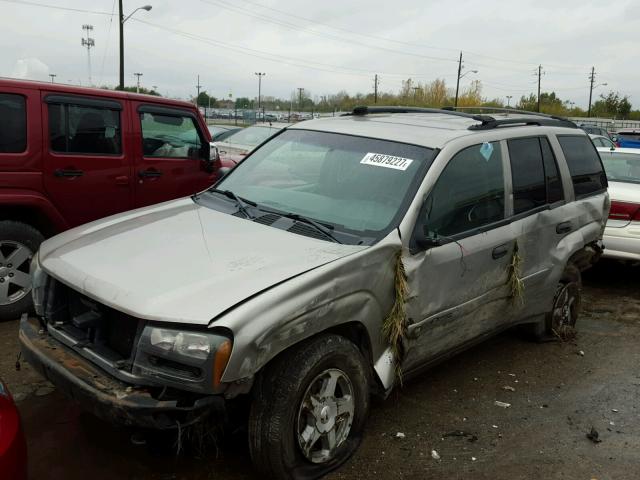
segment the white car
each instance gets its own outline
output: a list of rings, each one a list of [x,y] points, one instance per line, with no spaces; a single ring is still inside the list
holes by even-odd
[[[589,134],[589,136],[596,147],[598,148],[602,147],[610,149],[615,149],[616,147],[615,143],[608,137],[600,135]]]
[[[603,256],[623,260],[640,261],[640,149],[630,148],[620,148],[613,150],[606,148],[598,148],[609,183],[609,192],[611,200],[611,208],[604,234],[603,240],[605,247]]]

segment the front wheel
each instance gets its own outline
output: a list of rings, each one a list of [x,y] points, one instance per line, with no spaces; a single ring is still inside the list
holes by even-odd
[[[339,466],[353,454],[360,443],[369,407],[369,370],[364,358],[358,348],[346,338],[335,335],[325,335],[300,344],[274,361],[261,375],[255,386],[249,422],[249,440],[251,456],[256,467],[268,475],[279,479],[318,478]]]

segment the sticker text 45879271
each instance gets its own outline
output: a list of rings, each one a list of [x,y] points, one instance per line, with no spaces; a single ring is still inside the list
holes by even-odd
[[[383,154],[368,152],[360,162],[362,164],[401,170],[404,171],[410,166],[413,161],[412,159]]]

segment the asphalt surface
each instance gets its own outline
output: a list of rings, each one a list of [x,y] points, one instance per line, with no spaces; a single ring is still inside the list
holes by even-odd
[[[383,402],[374,402],[363,443],[356,455],[329,479],[403,478],[410,479],[640,479],[640,347],[640,267],[623,266],[612,262],[603,262],[584,275],[583,304],[576,339],[568,343],[530,343],[513,332],[506,332],[438,366],[405,385]],[[206,453],[189,448],[176,455],[173,440],[148,437],[145,446],[131,443],[132,432],[106,423],[80,410],[39,377],[23,361],[21,371],[15,371],[17,322],[0,323],[0,372],[17,398],[28,440],[30,478],[39,480],[114,479],[248,479],[261,478],[253,474],[241,432],[209,444]],[[599,444],[586,437],[593,427],[598,433]],[[510,403],[508,409],[495,405],[495,401]]]

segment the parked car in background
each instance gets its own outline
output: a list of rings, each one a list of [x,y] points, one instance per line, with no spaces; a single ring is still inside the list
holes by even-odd
[[[603,136],[599,135],[589,134],[589,136],[596,147],[602,147],[611,149],[615,149],[616,148],[616,144],[608,137]]]
[[[234,165],[241,161],[244,157],[256,147],[281,130],[289,125],[284,123],[277,123],[273,124],[257,124],[237,131],[220,141],[214,143],[218,150],[219,155],[222,161],[230,162]]]
[[[624,148],[640,148],[640,130],[636,129],[622,129],[617,132],[616,137],[616,142],[619,147]]]
[[[31,81],[0,79],[0,320],[17,318],[31,307],[29,271],[30,259],[44,239],[69,228],[120,212],[188,195],[205,188],[215,181],[216,175],[210,156],[210,135],[200,114],[193,104],[146,95]]]
[[[22,317],[19,334],[24,357],[39,371],[86,408],[114,422],[160,429],[175,429],[206,419],[216,425],[230,401],[248,405],[248,445],[254,464],[270,479],[317,478],[342,465],[356,450],[362,437],[372,392],[387,396],[398,381],[513,325],[528,324],[542,338],[572,328],[577,320],[582,271],[597,260],[609,206],[607,182],[598,153],[586,134],[569,121],[534,114],[474,115],[442,110],[393,107],[361,108],[351,115],[305,122],[283,129],[253,151],[212,188],[190,197],[126,213],[71,230],[44,242],[34,260],[34,300],[38,318]]]
[[[585,124],[580,124],[580,128],[586,132],[591,135],[595,135],[607,137],[609,140],[613,141],[613,139],[606,128],[595,125]]]
[[[619,148],[614,151],[606,148],[598,148],[609,182],[609,192],[611,200],[611,208],[603,239],[605,250],[603,256],[620,260],[640,261],[640,149],[626,148]]]
[[[27,448],[25,439],[21,424],[20,416],[17,408],[6,385],[0,378],[0,478],[8,480],[27,480]]]
[[[225,138],[242,129],[238,127],[230,125],[208,125],[208,128],[211,135],[211,142],[221,141]]]

